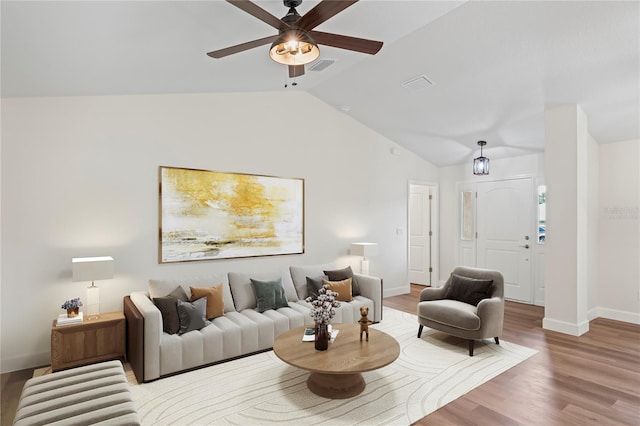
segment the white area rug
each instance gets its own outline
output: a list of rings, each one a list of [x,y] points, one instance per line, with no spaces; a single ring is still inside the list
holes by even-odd
[[[476,343],[474,357],[468,357],[467,341],[425,328],[421,339],[417,339],[418,324],[415,316],[385,307],[382,322],[375,327],[395,337],[401,345],[401,356],[392,364],[376,371],[365,373],[366,389],[355,398],[340,400],[325,399],[310,392],[306,385],[308,373],[283,363],[271,351],[144,384],[131,386],[132,395],[144,425],[263,425],[276,423],[280,425],[409,425],[535,354],[535,350],[503,341],[497,346],[492,339]]]

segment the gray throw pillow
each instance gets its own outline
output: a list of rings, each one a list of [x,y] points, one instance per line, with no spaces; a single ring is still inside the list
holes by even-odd
[[[316,277],[306,277],[307,287],[307,297],[311,297],[313,301],[318,298],[319,292],[323,285],[323,280],[329,280],[328,276],[324,275],[321,275]]]
[[[267,310],[273,309],[274,310],[284,307],[289,307],[288,303],[282,283],[281,277],[273,281],[263,281],[252,279],[250,281],[256,297],[257,311],[261,313]]]
[[[153,302],[160,311],[163,322],[163,331],[169,334],[175,334],[179,332],[180,328],[180,322],[177,307],[177,300],[187,301],[188,299],[186,293],[182,287],[179,286],[166,296],[154,298]]]
[[[354,276],[351,268],[349,265],[345,268],[337,270],[323,271],[328,277],[328,281],[342,281],[348,278],[352,278],[352,296],[357,296],[361,294],[360,288],[357,280]]]
[[[210,324],[210,322],[206,320],[206,304],[207,298],[203,297],[193,302],[185,302],[181,300],[177,300],[177,308],[180,321],[180,327],[179,334],[181,335],[195,330],[199,330]]]
[[[456,300],[476,306],[482,300],[491,297],[491,288],[493,284],[493,280],[483,280],[460,276],[456,274],[451,274],[451,281],[445,297],[448,299]]]

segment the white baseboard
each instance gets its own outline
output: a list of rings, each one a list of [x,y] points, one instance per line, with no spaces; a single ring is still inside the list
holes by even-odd
[[[640,313],[629,312],[605,308],[594,308],[588,312],[588,316],[590,320],[597,318],[603,318],[625,322],[636,324],[640,324]]]
[[[383,298],[386,297],[401,295],[410,293],[410,286],[405,287],[407,288],[398,287],[394,288],[384,288],[383,294]]]
[[[2,359],[0,365],[0,373],[5,373],[50,365],[51,361],[50,352],[43,352],[45,353],[31,354],[26,354],[22,356]]]
[[[557,320],[544,317],[542,325],[544,330],[545,329],[575,336],[579,336],[589,331],[589,321],[584,321],[580,323],[571,323],[564,321]]]

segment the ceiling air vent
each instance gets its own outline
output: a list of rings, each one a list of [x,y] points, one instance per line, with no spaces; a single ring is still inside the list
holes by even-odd
[[[418,90],[433,86],[435,84],[425,75],[423,74],[416,77],[410,79],[400,84],[404,87],[413,90]]]
[[[307,70],[312,71],[322,71],[333,64],[336,60],[324,59],[320,59],[311,64],[307,69]]]

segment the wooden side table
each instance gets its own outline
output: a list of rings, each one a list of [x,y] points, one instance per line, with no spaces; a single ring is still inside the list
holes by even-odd
[[[122,311],[117,312],[101,313],[97,319],[89,320],[85,318],[82,323],[73,325],[57,326],[54,319],[51,331],[51,366],[53,371],[114,359],[125,358],[126,348],[126,320]]]

